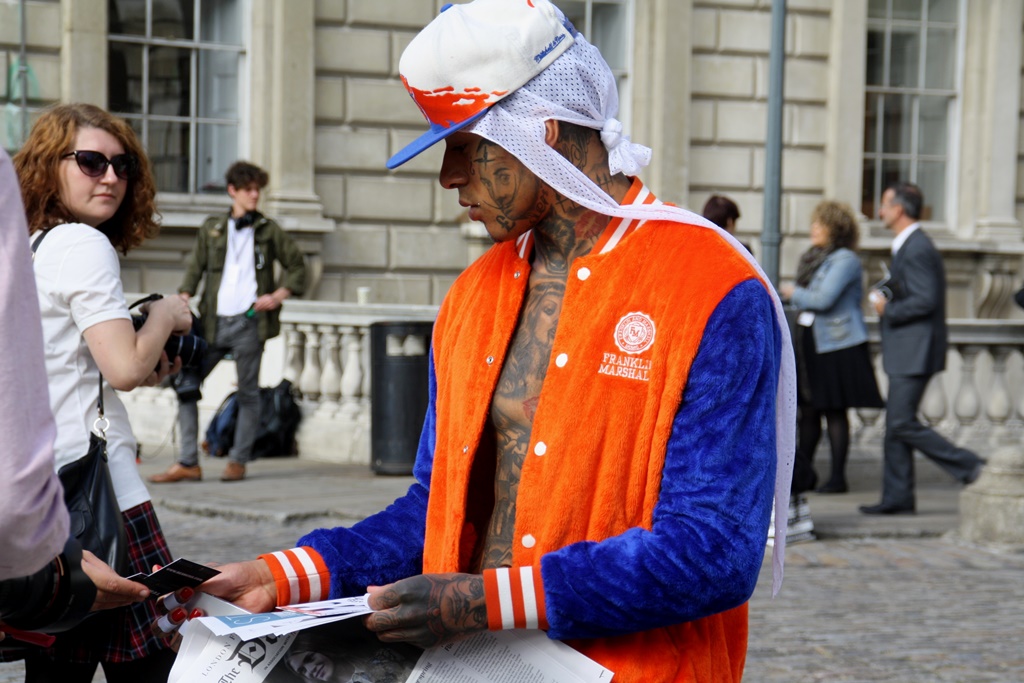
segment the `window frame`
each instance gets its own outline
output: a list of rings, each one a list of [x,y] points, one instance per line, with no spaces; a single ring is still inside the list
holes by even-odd
[[[888,0],[889,14],[886,18],[865,16],[864,53],[865,57],[863,122],[864,130],[860,147],[860,178],[865,179],[867,162],[872,161],[875,166],[870,188],[862,186],[859,201],[862,208],[870,197],[872,210],[869,220],[877,221],[877,211],[885,186],[882,179],[884,162],[907,162],[910,166],[910,182],[917,182],[918,162],[942,160],[946,163],[942,197],[931,202],[934,207],[941,207],[943,215],[941,219],[930,218],[921,222],[951,229],[956,225],[959,208],[959,172],[963,105],[967,31],[967,1],[958,0],[955,22],[929,22],[927,0],[922,0],[922,18],[918,20],[894,19],[890,16],[892,0]],[[955,30],[953,80],[952,89],[926,87],[927,52],[928,48],[927,33],[930,28],[951,28]],[[920,40],[917,69],[918,85],[914,87],[885,85],[890,76],[893,27],[900,28],[915,28]],[[921,154],[919,147],[920,97],[945,97],[948,108],[945,155]],[[885,121],[882,115],[884,96],[902,96],[911,98],[910,153],[884,152]],[[866,63],[868,34],[873,30],[882,30],[885,37],[882,62],[883,84],[868,84]],[[875,114],[876,121],[874,151],[867,150],[868,121],[867,104],[872,96],[879,96]]]
[[[193,0],[193,37],[176,39],[153,37],[153,0],[142,0],[145,6],[145,35],[137,35],[112,33],[107,23],[106,43],[108,63],[112,43],[143,47],[140,100],[143,112],[110,111],[141,130],[141,140],[151,159],[153,155],[149,145],[150,122],[187,124],[189,137],[187,183],[186,191],[160,190],[159,197],[179,203],[191,203],[200,197],[205,204],[209,198],[224,194],[225,188],[218,188],[205,191],[199,186],[198,167],[201,125],[233,125],[237,130],[235,158],[245,158],[248,152],[250,121],[249,112],[252,32],[250,0],[236,0],[241,21],[239,45],[231,45],[202,39],[202,3],[217,0]],[[149,113],[150,70],[151,66],[147,48],[155,47],[189,51],[189,89],[188,116]],[[200,69],[200,56],[203,51],[211,53],[220,52],[236,54],[238,59],[238,117],[231,119],[200,116],[198,111],[202,88]],[[108,98],[112,86],[108,81],[107,92]]]

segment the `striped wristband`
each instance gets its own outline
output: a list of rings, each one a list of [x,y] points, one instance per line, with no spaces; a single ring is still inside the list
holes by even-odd
[[[539,629],[546,630],[548,626],[540,567],[527,567],[487,569],[483,573],[485,585],[485,596],[488,618],[489,630],[526,629]]]
[[[325,600],[330,594],[330,574],[321,556],[312,547],[301,547],[262,555],[258,557],[268,563],[274,579],[277,590],[277,605],[279,606]]]

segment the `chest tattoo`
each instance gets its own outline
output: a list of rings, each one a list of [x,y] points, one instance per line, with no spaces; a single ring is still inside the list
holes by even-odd
[[[495,504],[484,543],[482,561],[484,567],[508,566],[512,558],[512,539],[515,523],[517,491],[530,440],[532,425],[546,373],[565,293],[565,281],[561,275],[541,274],[534,270],[524,305],[500,376],[491,407],[491,417],[496,436]]]

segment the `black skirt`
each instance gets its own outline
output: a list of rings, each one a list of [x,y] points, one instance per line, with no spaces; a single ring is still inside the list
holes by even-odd
[[[883,408],[884,403],[880,395],[870,357],[869,344],[865,342],[856,346],[821,354],[817,353],[812,330],[808,328],[797,326],[797,364],[799,391],[799,404],[823,411],[862,407],[869,408]]]

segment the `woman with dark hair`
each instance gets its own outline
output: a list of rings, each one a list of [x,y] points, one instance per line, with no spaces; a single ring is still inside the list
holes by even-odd
[[[780,295],[799,311],[795,328],[794,346],[797,356],[798,393],[798,458],[812,474],[811,464],[821,433],[821,419],[825,417],[832,456],[832,469],[828,481],[816,490],[820,493],[842,493],[848,490],[845,469],[849,446],[848,407],[882,408],[883,403],[878,390],[868,348],[867,333],[861,309],[863,291],[861,262],[855,251],[858,240],[858,228],[855,216],[847,205],[833,201],[822,201],[811,215],[811,246],[800,258],[795,283],[780,286]]]
[[[57,469],[85,456],[97,416],[98,397],[102,386],[109,468],[128,537],[129,573],[150,572],[154,564],[165,565],[172,559],[146,489],[135,465],[136,445],[126,410],[114,390],[128,391],[142,384],[154,384],[181,365],[179,360],[172,367],[162,349],[171,334],[188,332],[193,321],[186,303],[177,297],[162,298],[149,305],[147,321],[136,332],[124,298],[117,250],[126,253],[159,231],[154,219],[155,186],[146,156],[131,128],[125,122],[90,104],[62,104],[46,110],[35,124],[26,143],[13,159],[20,182],[34,254],[34,273],[42,319],[50,404],[58,428],[54,448]],[[26,653],[26,681],[90,682],[100,662],[108,682],[166,680],[175,655],[149,628],[159,616],[151,600],[94,616],[77,628],[59,635],[53,647]]]

